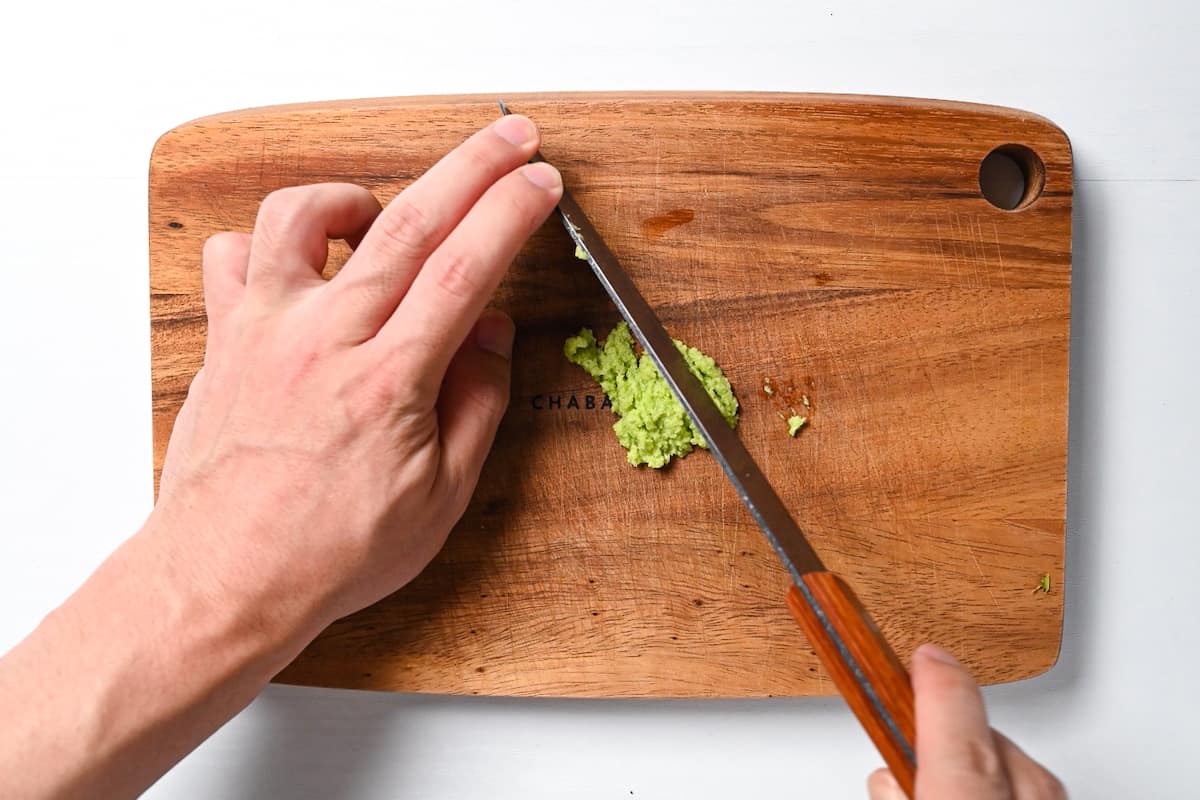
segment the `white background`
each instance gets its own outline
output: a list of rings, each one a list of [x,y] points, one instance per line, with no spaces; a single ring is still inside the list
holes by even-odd
[[[6,9],[0,35],[0,232],[0,651],[17,642],[143,519],[151,503],[146,197],[147,160],[157,134],[198,115],[262,104],[404,94],[623,89],[729,89],[860,92],[974,100],[1026,108],[1054,119],[1072,138],[1077,169],[1073,306],[1067,614],[1062,660],[1047,676],[987,692],[994,722],[1063,777],[1076,797],[1195,798],[1193,665],[1199,657],[1196,504],[1199,316],[1193,309],[1200,280],[1199,14],[1186,2],[992,3],[928,0],[840,3],[626,2],[323,2],[208,0],[147,5],[28,3]],[[839,701],[671,702],[567,702],[419,697],[272,687],[150,792],[155,798],[559,798],[862,798],[863,778],[878,759]]]

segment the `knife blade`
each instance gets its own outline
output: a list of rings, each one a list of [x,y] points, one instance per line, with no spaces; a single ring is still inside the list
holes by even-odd
[[[653,361],[793,580],[787,596],[787,606],[905,792],[911,797],[915,780],[915,732],[912,690],[908,672],[845,581],[827,570],[790,512],[734,430],[730,427],[697,377],[691,372],[662,323],[566,187],[556,211],[565,229],[628,324],[632,333]],[[503,101],[499,102],[501,114],[511,113]],[[545,161],[539,150],[530,161]]]

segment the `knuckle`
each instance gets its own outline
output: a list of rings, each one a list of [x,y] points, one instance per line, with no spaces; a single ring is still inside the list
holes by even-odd
[[[245,255],[249,249],[245,234],[229,231],[216,233],[208,237],[203,244],[202,253],[203,263],[209,266]]]
[[[394,350],[378,358],[367,361],[350,389],[352,393],[351,406],[365,419],[377,420],[386,417],[402,419],[419,417],[432,409],[432,403],[427,401],[419,380],[408,380],[405,376],[407,361],[400,352]]]
[[[437,345],[427,339],[411,341],[408,346],[396,352],[392,359],[393,366],[391,370],[393,375],[402,376],[404,386],[400,391],[402,411],[410,406],[419,410],[429,409],[435,405],[441,390],[444,377],[432,368],[417,368],[417,364],[428,364],[434,359],[437,352]]]
[[[258,215],[261,220],[275,221],[287,218],[295,213],[295,208],[299,203],[300,197],[303,191],[301,187],[285,187],[271,192],[264,198],[260,204]]]
[[[443,491],[456,518],[465,511],[477,486],[482,464],[472,462],[455,465],[447,469],[444,475],[444,486]]]
[[[361,201],[367,203],[375,201],[374,195],[363,185],[349,181],[332,181],[321,185],[330,191],[355,201]]]
[[[397,422],[400,429],[406,431],[411,431],[422,427],[419,423],[430,418],[432,411],[432,406],[424,400],[420,393],[411,391],[398,390],[391,388],[387,394],[388,404],[380,411],[385,411]]]
[[[372,269],[354,273],[339,273],[339,280],[332,282],[328,289],[336,304],[343,304],[353,309],[355,315],[362,317],[370,316],[373,309],[383,305],[383,301],[388,297],[390,275],[387,271]],[[344,324],[337,320],[331,319],[326,321],[331,325]]]
[[[458,299],[474,297],[483,290],[485,277],[476,258],[469,254],[459,251],[451,251],[436,266],[436,284],[443,293],[451,298]]]
[[[382,418],[384,414],[391,414],[396,407],[399,394],[391,383],[376,374],[365,378],[351,387],[347,387],[350,394],[345,403],[351,417],[356,424],[370,423]]]
[[[486,175],[492,175],[497,171],[500,152],[503,146],[497,137],[492,136],[485,139],[486,144],[482,143],[478,146],[465,148],[463,155],[468,169],[475,174]]]
[[[312,187],[289,187],[272,191],[260,204],[254,233],[269,246],[284,242],[296,235],[299,228],[303,226],[312,206]]]
[[[382,246],[393,256],[403,258],[421,257],[428,247],[435,233],[433,222],[427,213],[400,194],[377,219],[374,228],[377,232]]]
[[[487,383],[489,384],[478,384],[462,389],[463,396],[459,399],[466,403],[471,413],[486,420],[499,419],[507,407],[508,403],[508,393],[500,385]]]
[[[991,738],[982,738],[971,736],[962,740],[959,764],[962,771],[983,780],[986,786],[1001,788],[1008,786],[1006,770],[1000,753]]]
[[[1034,800],[1066,800],[1067,794],[1064,786],[1058,778],[1044,769],[1039,769],[1035,791]]]

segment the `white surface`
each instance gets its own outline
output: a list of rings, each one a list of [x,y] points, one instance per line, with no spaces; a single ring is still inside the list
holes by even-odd
[[[109,3],[66,9],[44,2],[7,9],[0,59],[5,105],[0,133],[0,225],[5,233],[0,316],[0,651],[15,643],[142,519],[151,504],[145,168],[157,134],[205,113],[271,103],[399,94],[648,88],[845,91],[975,100],[1027,108],[1054,119],[1073,139],[1077,167],[1067,615],[1062,661],[1048,676],[988,692],[994,722],[1063,776],[1076,797],[1195,797],[1192,680],[1186,665],[1200,658],[1198,544],[1193,518],[1198,440],[1196,357],[1200,193],[1199,12],[1185,2],[997,3],[981,9],[955,0],[837,4],[767,2],[748,12],[729,2],[453,3],[262,2],[210,2],[120,9]],[[551,702],[411,697],[273,687],[150,791],[154,798],[586,797],[593,798],[863,797],[862,779],[878,759],[838,701],[709,702]]]

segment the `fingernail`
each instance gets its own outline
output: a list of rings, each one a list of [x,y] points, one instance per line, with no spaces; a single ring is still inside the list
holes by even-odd
[[[540,188],[551,190],[559,188],[562,184],[561,176],[556,168],[545,162],[537,162],[522,167],[522,174],[532,183]]]
[[[489,312],[481,316],[477,327],[476,340],[477,344],[481,349],[495,354],[507,360],[511,359],[515,333],[515,326],[512,320],[505,314],[501,312]]]
[[[937,661],[946,664],[954,666],[961,666],[960,662],[948,651],[932,643],[927,643],[920,646],[916,651],[915,655]]]
[[[492,125],[494,132],[514,146],[523,146],[533,141],[536,136],[536,128],[528,118],[518,115],[506,115]]]

